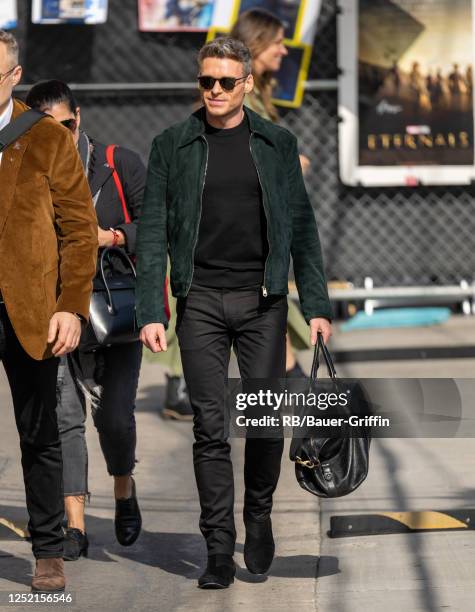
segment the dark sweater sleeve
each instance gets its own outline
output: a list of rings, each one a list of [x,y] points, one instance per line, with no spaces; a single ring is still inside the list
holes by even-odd
[[[128,211],[132,222],[128,224],[125,221],[114,228],[124,232],[126,242],[125,246],[126,252],[130,255],[136,254],[136,243],[137,225],[140,214],[146,179],[146,169],[139,155],[131,150],[120,147],[115,150],[115,163],[117,172],[121,181]]]

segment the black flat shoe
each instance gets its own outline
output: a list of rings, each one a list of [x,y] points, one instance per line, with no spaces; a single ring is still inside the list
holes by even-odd
[[[308,378],[305,373],[300,366],[298,362],[296,362],[293,368],[286,372],[286,383],[285,388],[291,393],[305,393],[308,388]]]
[[[115,526],[115,532],[118,542],[123,546],[130,546],[136,541],[140,533],[142,524],[141,515],[137,500],[135,482],[132,478],[132,496],[129,498],[116,499]]]
[[[298,362],[296,362],[294,366],[290,370],[286,371],[286,378],[302,379],[306,379],[308,377],[307,376],[303,370]]]
[[[208,563],[205,571],[198,581],[199,588],[206,589],[221,589],[228,588],[234,581],[234,577],[236,572],[236,568],[232,556],[223,554],[218,554],[208,556]]]
[[[265,574],[271,566],[274,557],[275,549],[275,545],[273,537],[271,520],[270,517],[262,522],[256,522],[248,519],[244,519],[246,531],[246,535],[244,547],[244,559],[247,569],[254,574]]]
[[[63,543],[63,559],[66,561],[77,561],[81,555],[87,558],[89,544],[87,534],[83,534],[78,528],[66,528]]]
[[[171,376],[167,375],[167,381],[165,405],[162,411],[162,418],[183,421],[191,421],[193,418],[193,410],[191,406],[188,392],[184,378],[179,376]]]

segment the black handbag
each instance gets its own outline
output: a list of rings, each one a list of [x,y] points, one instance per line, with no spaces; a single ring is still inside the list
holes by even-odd
[[[136,272],[134,264],[125,252],[117,247],[104,248],[100,258],[100,276],[95,278],[91,300],[89,321],[82,335],[79,349],[83,352],[91,352],[105,347],[133,342],[139,340],[139,331],[136,320],[135,307]],[[112,254],[119,256],[126,264],[131,273],[115,273],[111,258]],[[112,274],[106,276],[105,265],[107,258]]]
[[[290,459],[295,462],[295,472],[298,483],[305,490],[317,496],[326,498],[339,497],[349,494],[362,484],[368,474],[369,464],[370,428],[362,426],[345,431],[340,430],[338,437],[326,437],[323,429],[321,438],[313,434],[307,437],[292,439],[290,450]],[[331,356],[320,333],[318,338],[314,353],[309,390],[317,386],[317,377],[320,353],[324,356],[330,378],[329,384],[332,391],[338,394],[341,390]],[[351,385],[350,394],[351,400],[343,411],[339,407],[339,415],[346,416],[353,414],[368,414],[368,403],[362,388],[357,383]],[[345,382],[345,390],[349,387]]]

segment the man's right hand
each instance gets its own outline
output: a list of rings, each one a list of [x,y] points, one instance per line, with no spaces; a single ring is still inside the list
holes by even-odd
[[[165,329],[164,325],[161,323],[151,323],[144,326],[141,330],[140,335],[140,339],[145,346],[154,353],[156,353],[167,350],[167,345]]]

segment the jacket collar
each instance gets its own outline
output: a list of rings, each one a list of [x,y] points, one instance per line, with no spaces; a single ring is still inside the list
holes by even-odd
[[[100,189],[113,173],[113,170],[109,166],[106,159],[106,146],[103,144],[91,139],[92,147],[92,152],[88,172],[88,181],[92,196],[94,197]]]
[[[13,108],[11,121],[15,120],[19,115],[28,110],[29,110],[30,107],[20,100],[16,98],[13,98]]]
[[[203,106],[191,115],[185,123],[181,136],[178,143],[178,147],[184,146],[201,137],[205,132],[205,107]],[[273,125],[271,122],[264,119],[257,113],[252,110],[248,107],[244,106],[244,111],[248,119],[251,132],[258,134],[262,137],[267,140],[273,145],[275,145]]]

